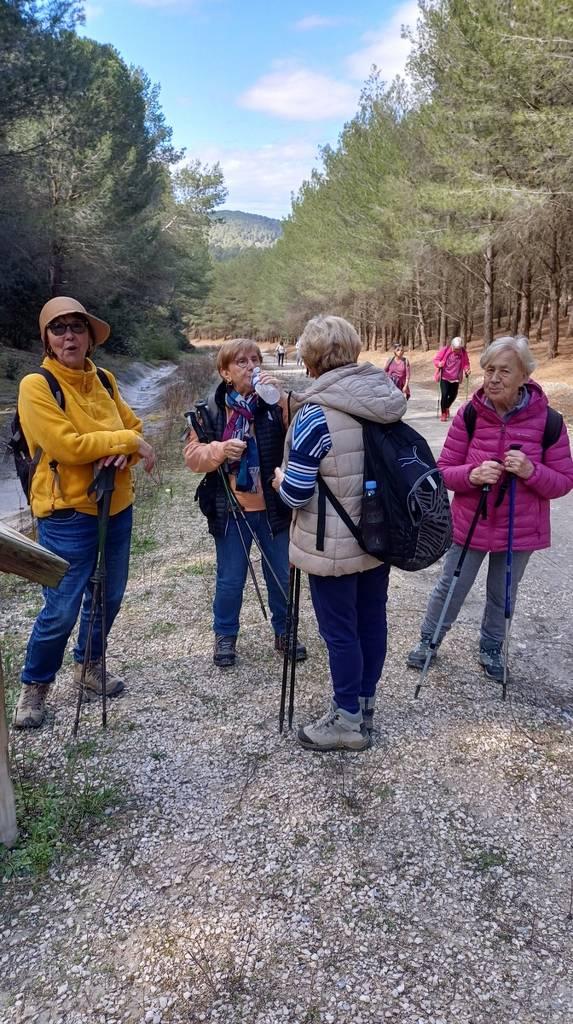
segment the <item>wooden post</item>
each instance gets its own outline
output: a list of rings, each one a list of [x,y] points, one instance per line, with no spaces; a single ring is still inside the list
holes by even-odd
[[[8,751],[8,733],[5,710],[5,698],[2,659],[0,650],[0,842],[9,847],[13,846],[16,841],[18,834],[16,820],[15,801],[9,772]]]
[[[5,524],[0,522],[0,571],[10,572],[49,587],[56,587],[69,567],[66,561]],[[0,842],[7,846],[13,845],[17,838],[17,829],[14,796],[9,771],[8,729],[6,720],[4,682],[2,663],[0,651]]]

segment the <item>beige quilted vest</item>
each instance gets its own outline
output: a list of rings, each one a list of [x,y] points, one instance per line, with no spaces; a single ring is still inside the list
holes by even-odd
[[[400,419],[406,408],[406,399],[383,371],[368,363],[348,365],[325,373],[306,392],[291,396],[291,408],[310,402],[322,406],[332,441],[332,447],[320,464],[320,474],[356,524],[360,519],[363,484],[363,462],[362,427],[351,416],[358,416],[384,423],[394,422]],[[310,502],[294,512],[291,526],[289,556],[292,564],[306,572],[322,576],[338,576],[368,570],[381,564],[378,560],[364,553],[346,525],[327,500],[324,551],[317,551],[318,503],[318,486]],[[293,424],[287,434],[285,451],[287,458],[291,448]]]

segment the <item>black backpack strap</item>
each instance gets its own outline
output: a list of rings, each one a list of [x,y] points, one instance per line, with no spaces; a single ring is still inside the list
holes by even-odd
[[[470,442],[474,434],[477,417],[477,410],[471,401],[465,405],[463,412],[463,419]]]
[[[352,534],[362,550],[366,550],[364,545],[360,531],[349,515],[344,507],[331,490],[319,473],[317,477],[317,481],[319,490],[318,501],[317,551],[324,551],[324,544],[326,521],[326,498],[329,501],[335,510]]]
[[[45,379],[48,384],[53,397],[61,409],[65,412],[65,399],[63,391],[56,377],[47,369],[41,366],[36,372]]]
[[[545,426],[542,441],[542,448],[544,452],[556,443],[561,435],[563,427],[563,416],[556,410],[548,406]]]
[[[100,367],[96,367],[97,375],[101,383],[107,391],[112,399],[116,400],[115,399],[112,382],[107,372]]]

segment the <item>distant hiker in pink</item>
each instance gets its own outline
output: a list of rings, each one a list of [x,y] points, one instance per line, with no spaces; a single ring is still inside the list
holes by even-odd
[[[474,582],[483,560],[488,557],[486,603],[480,630],[479,661],[488,677],[503,682],[503,647],[505,628],[505,575],[509,529],[510,481],[516,479],[512,551],[511,612],[515,609],[517,589],[532,552],[550,546],[550,500],[564,496],[573,489],[573,466],[567,429],[561,415],[550,408],[542,387],[529,376],[535,365],[526,337],[504,337],[493,342],[481,356],[480,364],[484,372],[484,385],[459,409],[449,429],[438,464],[448,488],[454,492],[452,508],[455,541],[444,559],[442,574],[431,595],[421,630],[420,644],[408,654],[408,665],[422,670],[484,486],[492,488],[486,498],[485,515],[477,523],[439,635],[438,645],[455,621]]]
[[[434,380],[440,383],[441,397],[441,422],[449,420],[451,406],[457,397],[459,385],[464,375],[469,377],[470,369],[470,361],[461,337],[455,337],[449,345],[440,349],[433,360],[436,369]]]
[[[398,389],[403,392],[406,398],[410,399],[410,389],[409,385],[410,377],[410,365],[409,360],[405,357],[403,346],[397,343],[394,347],[394,355],[386,362],[385,371]]]

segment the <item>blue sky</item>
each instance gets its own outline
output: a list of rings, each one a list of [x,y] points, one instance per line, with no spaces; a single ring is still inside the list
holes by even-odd
[[[167,122],[173,127],[175,146],[186,148],[186,157],[206,163],[221,162],[229,194],[225,207],[280,217],[289,214],[290,198],[317,163],[319,145],[335,143],[344,122],[356,112],[360,90],[374,63],[387,81],[402,70],[409,46],[400,36],[401,24],[415,24],[416,0],[399,3],[388,0],[329,0],[276,4],[269,0],[93,0],[87,3],[84,34],[115,46],[127,63],[141,66],[161,88],[161,101]]]

